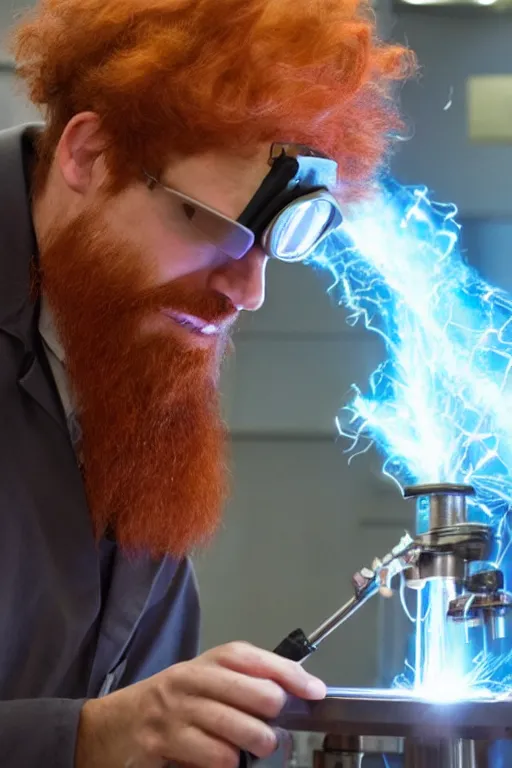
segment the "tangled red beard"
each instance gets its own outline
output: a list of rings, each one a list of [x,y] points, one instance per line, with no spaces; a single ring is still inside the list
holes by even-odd
[[[220,415],[217,381],[219,365],[227,342],[227,333],[204,348],[186,343],[170,322],[157,313],[163,308],[198,316],[211,323],[229,325],[236,313],[230,301],[220,294],[191,291],[184,278],[153,290],[141,290],[140,255],[124,243],[115,242],[101,223],[101,212],[96,210],[82,215],[78,220],[47,237],[41,248],[42,289],[50,304],[58,333],[66,353],[66,368],[82,433],[81,453],[86,491],[95,534],[98,541],[110,527],[121,549],[133,554],[146,552],[157,558],[165,554],[181,556],[209,540],[218,527],[228,489],[226,459],[226,431]],[[158,329],[142,334],[142,327],[154,317],[163,320]]]

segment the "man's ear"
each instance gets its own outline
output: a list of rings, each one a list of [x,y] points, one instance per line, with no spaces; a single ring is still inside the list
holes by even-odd
[[[90,186],[92,179],[94,164],[103,152],[106,146],[106,139],[101,129],[99,117],[95,113],[89,112],[84,112],[74,116],[67,125],[61,137],[56,151],[55,160],[65,182],[71,190],[79,194],[85,194]]]

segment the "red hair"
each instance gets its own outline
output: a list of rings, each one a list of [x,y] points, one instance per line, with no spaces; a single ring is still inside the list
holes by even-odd
[[[405,79],[414,68],[414,55],[402,46],[386,44],[376,38],[375,24],[368,0],[135,0],[40,0],[39,5],[19,24],[14,34],[13,47],[19,76],[26,82],[31,100],[42,109],[47,123],[39,145],[39,180],[44,184],[57,143],[68,121],[76,114],[88,110],[98,114],[109,141],[107,160],[117,184],[121,186],[140,175],[141,168],[161,169],[174,152],[190,155],[210,148],[245,153],[261,142],[292,141],[312,146],[338,160],[340,181],[366,182],[387,152],[391,136],[401,128],[392,84]]]

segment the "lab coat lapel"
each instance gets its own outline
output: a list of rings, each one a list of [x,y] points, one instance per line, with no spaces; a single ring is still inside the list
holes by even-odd
[[[43,369],[43,365],[34,353],[27,357],[28,363],[27,370],[21,374],[18,380],[19,384],[24,390],[28,394],[52,416],[63,430],[67,432],[67,426],[64,411],[50,372],[46,373]]]
[[[38,301],[32,294],[33,263],[37,248],[30,207],[28,181],[25,176],[25,157],[30,154],[32,144],[38,131],[38,126],[27,126],[0,132],[0,204],[2,212],[2,228],[0,232],[0,330],[17,339],[20,344],[21,367],[18,378],[19,385],[35,400],[66,430],[66,424],[59,398],[54,386],[51,374],[46,374],[38,356],[45,353],[37,346]]]
[[[102,693],[108,693],[110,688],[114,687],[122,673],[125,656],[129,645],[150,600],[152,589],[165,563],[165,559],[153,560],[148,555],[130,559],[117,550],[115,556],[112,577],[101,624],[99,637],[89,685],[88,696],[96,696]],[[106,675],[109,679],[106,685]]]

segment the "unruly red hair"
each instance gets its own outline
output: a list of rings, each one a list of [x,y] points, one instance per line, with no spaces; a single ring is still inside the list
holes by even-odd
[[[107,161],[119,188],[141,174],[141,168],[161,169],[174,153],[189,155],[213,148],[245,154],[262,142],[293,141],[311,146],[337,159],[341,182],[364,183],[386,155],[393,135],[401,129],[394,87],[414,70],[414,56],[405,48],[378,40],[369,0],[145,0],[42,0],[14,31],[13,48],[19,76],[25,81],[32,102],[41,108],[47,125],[39,146],[39,179],[44,184],[57,143],[68,121],[76,114],[88,110],[98,114],[109,141]]]

